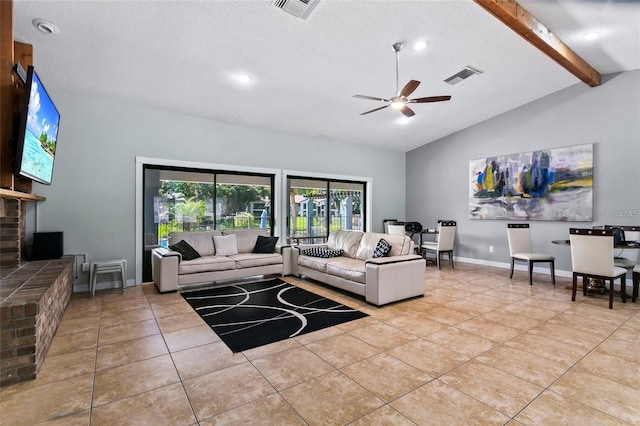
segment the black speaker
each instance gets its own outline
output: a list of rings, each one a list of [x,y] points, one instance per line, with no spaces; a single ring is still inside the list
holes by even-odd
[[[41,260],[58,259],[63,256],[63,232],[36,232],[33,236],[33,247],[32,260]]]

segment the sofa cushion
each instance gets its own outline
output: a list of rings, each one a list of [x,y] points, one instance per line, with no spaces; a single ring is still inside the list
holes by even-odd
[[[352,258],[356,257],[361,238],[365,235],[361,232],[357,231],[338,230],[330,232],[327,243],[328,249],[338,250],[340,249],[344,251],[344,255]]]
[[[326,270],[328,274],[334,276],[364,284],[366,283],[365,262],[355,259],[344,257],[331,259],[326,265]]]
[[[222,256],[233,255],[238,254],[237,240],[235,234],[227,235],[213,236],[213,240],[216,252],[216,254]]]
[[[274,237],[259,235],[257,237],[256,243],[251,253],[275,253],[275,247],[278,241],[279,237]]]
[[[232,230],[224,231],[224,235],[232,235],[232,234],[236,236],[238,253],[252,253],[257,241],[257,237],[260,235],[269,236],[268,231],[260,229],[246,229],[244,230]]]
[[[334,250],[328,248],[318,247],[310,247],[312,248],[303,249],[301,252],[302,255],[310,256],[314,257],[329,258],[335,257],[342,256],[344,250],[340,249]]]
[[[392,245],[388,256],[396,256],[409,254],[410,245],[411,241],[409,237],[401,235],[394,235],[378,233],[372,233],[366,232],[362,237],[355,258],[362,260],[366,260],[373,257],[373,253],[379,241],[383,238]]]
[[[385,240],[386,239],[382,238],[378,242],[376,246],[372,255],[373,258],[378,258],[387,256],[391,250],[392,247],[390,243]]]
[[[190,245],[202,256],[210,256],[215,254],[215,250],[212,238],[215,235],[222,235],[221,231],[213,230],[208,231],[181,232],[171,233],[169,244],[172,245],[182,240],[186,241]]]
[[[170,249],[177,252],[181,254],[183,260],[191,260],[202,257],[190,244],[183,240],[181,240],[177,243],[169,246]]]
[[[241,253],[234,255],[228,256],[228,258],[234,260],[236,263],[236,269],[256,267],[267,266],[265,265],[283,264],[283,259],[282,255],[273,252],[268,254],[246,253]]]
[[[327,261],[330,259],[300,255],[298,258],[298,266],[301,266],[318,271],[319,272],[326,273],[327,269]]]
[[[228,257],[224,256],[205,256],[200,258],[188,261],[184,261],[179,264],[178,274],[182,275],[187,274],[191,274],[205,272],[211,272],[227,270],[232,270],[236,268],[236,262]]]

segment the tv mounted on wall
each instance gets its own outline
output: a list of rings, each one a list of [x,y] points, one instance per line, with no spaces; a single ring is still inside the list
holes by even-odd
[[[19,124],[14,152],[14,168],[15,174],[49,186],[52,180],[53,168],[57,143],[58,128],[60,119],[60,114],[52,101],[33,67],[29,65],[24,87],[24,102],[20,111]]]

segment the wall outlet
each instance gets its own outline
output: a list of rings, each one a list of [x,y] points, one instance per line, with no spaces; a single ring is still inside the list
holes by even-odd
[[[82,263],[82,271],[85,272],[89,272],[90,267],[89,264],[90,263]]]
[[[493,253],[494,251],[494,246],[489,246],[489,252]]]

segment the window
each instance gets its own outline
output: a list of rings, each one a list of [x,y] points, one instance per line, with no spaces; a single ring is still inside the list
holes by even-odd
[[[287,238],[289,243],[319,243],[327,240],[329,232],[341,229],[362,231],[366,229],[365,218],[365,205],[366,183],[340,180],[305,177],[289,176],[287,180],[287,185],[289,197],[287,231]]]

